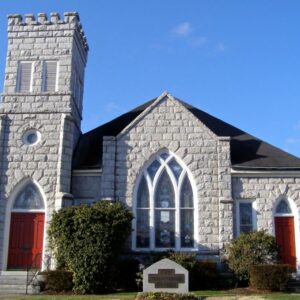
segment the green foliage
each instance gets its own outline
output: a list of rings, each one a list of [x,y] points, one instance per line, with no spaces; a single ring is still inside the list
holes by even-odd
[[[135,299],[136,300],[198,300],[202,299],[202,297],[192,294],[178,294],[168,293],[157,292],[153,293],[139,293]]]
[[[275,265],[256,265],[251,267],[250,272],[250,283],[251,287],[258,289],[276,291],[285,289],[288,281],[291,270],[289,265],[283,264],[277,264]]]
[[[44,289],[47,290],[59,292],[62,291],[67,291],[72,290],[73,286],[72,277],[73,277],[72,272],[67,271],[63,270],[58,270],[54,271],[49,271],[41,272],[40,275],[45,277],[44,285]]]
[[[64,208],[59,211],[54,213],[52,219],[49,230],[50,245],[57,260],[59,268],[65,268],[73,272],[74,291],[78,293],[97,293],[112,289],[114,280],[117,259],[121,252],[124,244],[131,231],[131,226],[132,214],[120,203],[113,203],[101,201],[91,206],[82,205],[82,206]]]
[[[276,242],[274,237],[268,234],[263,230],[259,231],[251,232],[246,234],[242,234],[237,238],[233,240],[226,250],[228,257],[228,263],[229,267],[236,275],[238,280],[243,281],[248,281],[250,268],[254,265],[263,264],[273,264],[278,262],[278,256],[279,248]]]
[[[137,283],[140,270],[139,265],[140,265],[139,261],[133,258],[127,258],[125,259],[121,259],[118,261],[117,270],[116,286],[120,289],[121,289],[129,291],[135,291],[139,288]]]
[[[189,271],[189,287],[191,290],[216,288],[218,285],[218,278],[217,263],[210,261],[201,261],[197,260],[196,254],[188,253],[175,252],[171,252],[167,257],[172,260],[176,262],[185,268]]]

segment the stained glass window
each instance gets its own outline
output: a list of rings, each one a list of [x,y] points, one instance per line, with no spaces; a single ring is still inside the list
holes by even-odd
[[[169,165],[173,173],[177,180],[178,180],[180,175],[182,171],[182,168],[175,159],[173,159],[169,162],[168,166]]]
[[[158,170],[160,166],[160,164],[156,159],[148,168],[148,172],[152,180],[154,179],[154,177]]]
[[[247,233],[253,230],[253,216],[252,203],[249,202],[245,203],[241,203],[243,202],[239,203],[239,213],[240,229],[240,233]]]
[[[290,214],[291,212],[291,210],[286,200],[281,200],[277,206],[276,209],[276,213],[286,214]]]
[[[24,189],[20,191],[16,198],[15,203],[14,201],[13,209],[44,209],[44,203],[41,195],[38,189],[35,184],[31,183],[27,184]]]
[[[181,188],[180,201],[180,206],[183,207],[193,207],[193,194],[190,182],[187,176],[186,175]]]
[[[148,188],[145,177],[143,177],[139,186],[138,192],[137,195],[137,207],[140,208],[148,208],[149,206],[149,193]]]
[[[157,186],[155,197],[155,207],[160,208],[166,208],[175,207],[174,198],[174,189],[170,179],[169,176],[166,171],[164,171],[159,179]]]
[[[193,248],[195,244],[194,233],[194,197],[190,181],[186,169],[178,162],[174,156],[169,153],[163,153],[158,156],[156,156],[154,160],[144,172],[144,175],[139,183],[136,196],[136,227],[135,244],[136,248],[145,248],[154,250],[163,248],[168,249]],[[151,183],[145,179],[151,177]]]

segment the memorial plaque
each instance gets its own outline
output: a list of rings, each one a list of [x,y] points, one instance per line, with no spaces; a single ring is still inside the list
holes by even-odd
[[[143,292],[155,292],[159,291],[164,292],[180,293],[184,293],[188,292],[188,271],[180,265],[168,259],[163,259],[144,270],[143,275]]]

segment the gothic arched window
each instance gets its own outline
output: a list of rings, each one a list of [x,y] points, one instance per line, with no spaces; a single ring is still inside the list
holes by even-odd
[[[191,184],[186,168],[171,154],[165,152],[157,155],[150,165],[145,169],[137,187],[135,211],[135,234],[133,243],[135,248],[140,249],[173,249],[178,250],[184,248],[195,248],[194,229],[194,196]]]
[[[44,204],[41,193],[40,192],[35,184],[31,182],[26,185],[17,195],[14,202],[13,206],[13,210],[43,210],[44,208]]]
[[[291,214],[292,212],[290,207],[288,203],[285,199],[282,199],[278,204],[276,208],[276,213],[279,214]]]

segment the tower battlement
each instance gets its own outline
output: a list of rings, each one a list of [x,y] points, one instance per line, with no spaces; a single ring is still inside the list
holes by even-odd
[[[52,12],[49,17],[46,13],[40,13],[36,16],[33,14],[25,14],[24,16],[19,14],[14,14],[8,15],[8,37],[24,37],[23,32],[29,31],[36,32],[36,34],[32,33],[31,32],[30,37],[43,37],[43,31],[47,30],[48,33],[47,36],[51,35],[50,31],[67,30],[75,30],[78,32],[81,42],[83,46],[86,51],[89,49],[86,37],[80,22],[79,14],[76,12],[64,12],[63,20],[57,12]],[[52,36],[56,36],[55,34]]]

